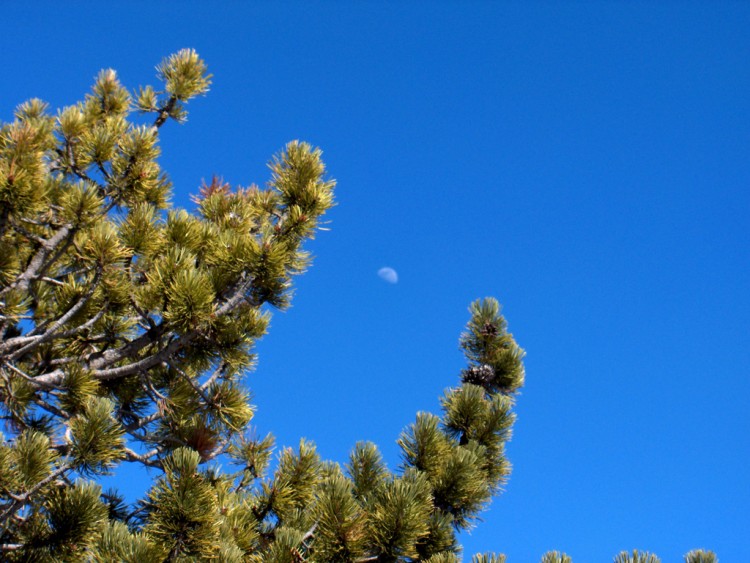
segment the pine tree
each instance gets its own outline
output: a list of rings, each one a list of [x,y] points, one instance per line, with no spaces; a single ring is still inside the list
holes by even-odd
[[[201,187],[193,214],[170,204],[171,183],[158,164],[160,130],[168,121],[185,122],[187,101],[208,91],[211,79],[203,61],[190,49],[167,57],[156,69],[162,85],[128,92],[111,69],[100,73],[85,100],[52,114],[40,99],[19,106],[13,122],[0,125],[0,408],[6,436],[0,435],[0,547],[3,561],[219,561],[232,562],[459,562],[458,532],[469,528],[507,480],[511,468],[504,451],[514,423],[513,405],[524,381],[523,352],[510,333],[497,301],[488,297],[471,304],[469,324],[459,340],[468,362],[455,386],[442,397],[442,415],[420,413],[399,439],[404,464],[396,471],[388,470],[375,444],[358,443],[344,466],[321,460],[311,442],[281,450],[273,464],[274,439],[254,436],[250,427],[253,414],[242,376],[253,366],[253,344],[266,333],[270,310],[288,307],[293,279],[311,264],[304,247],[333,203],[334,181],[328,178],[320,150],[302,142],[292,141],[272,160],[269,187],[234,188],[216,177]],[[145,497],[129,506],[115,489],[103,491],[97,481],[125,462],[153,468],[155,479]],[[473,563],[501,563],[504,555],[474,555]],[[688,553],[686,561],[716,561],[712,553]],[[234,471],[221,472],[212,460],[232,461]],[[550,552],[542,561],[571,561],[567,555]]]
[[[657,556],[647,552],[641,552],[637,550],[633,550],[632,554],[624,551],[617,555],[614,560],[615,563],[660,563],[661,561]]]
[[[572,559],[566,554],[555,551],[549,551],[542,556],[541,563],[571,563]]]
[[[696,549],[698,550],[693,550],[686,554],[684,558],[685,563],[718,563],[718,559],[712,551],[700,549]]]

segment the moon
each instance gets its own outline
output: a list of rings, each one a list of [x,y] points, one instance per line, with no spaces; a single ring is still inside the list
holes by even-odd
[[[378,270],[377,275],[383,280],[388,283],[392,284],[396,284],[398,281],[398,274],[393,268],[389,267],[383,267]]]

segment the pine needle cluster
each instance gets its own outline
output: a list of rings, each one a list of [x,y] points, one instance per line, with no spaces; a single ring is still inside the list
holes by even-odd
[[[293,277],[305,271],[312,261],[303,244],[315,235],[326,212],[334,205],[334,181],[328,178],[319,149],[294,140],[271,160],[268,186],[233,187],[216,177],[201,187],[192,213],[170,204],[171,181],[159,164],[159,131],[168,121],[185,122],[189,100],[207,92],[211,83],[206,64],[189,48],[165,59],[156,69],[161,86],[126,90],[113,70],[101,71],[85,100],[52,114],[45,103],[36,99],[20,105],[12,122],[0,125],[0,409],[5,435],[0,435],[0,557],[4,561],[164,562],[168,561],[397,563],[408,562],[450,563],[459,561],[458,533],[471,527],[508,478],[511,468],[505,452],[515,418],[513,406],[524,381],[523,351],[516,343],[494,298],[472,303],[469,323],[459,342],[468,362],[458,385],[443,395],[441,416],[421,412],[399,438],[404,463],[395,471],[388,470],[375,444],[358,443],[344,466],[321,460],[312,442],[279,451],[275,466],[273,436],[256,437],[249,426],[254,413],[242,377],[254,364],[253,344],[266,333],[270,311],[289,306]],[[145,497],[129,506],[116,490],[102,491],[98,480],[126,462],[151,467],[154,480]],[[617,563],[658,562],[654,555],[620,553]],[[687,563],[716,562],[712,552],[695,551],[686,556]],[[504,563],[504,555],[474,555],[473,563]],[[550,551],[542,562],[570,563],[569,556]],[[221,472],[217,460],[232,466]]]

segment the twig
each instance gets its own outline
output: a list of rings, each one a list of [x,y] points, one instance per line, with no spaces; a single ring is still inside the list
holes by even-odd
[[[153,125],[157,130],[165,123],[169,116],[169,114],[174,108],[178,100],[173,94],[168,100],[165,105],[160,108],[158,115]]]
[[[136,431],[159,419],[164,415],[157,411],[146,417],[139,417],[136,423],[130,424],[126,424],[121,422],[128,433],[137,438],[140,439],[142,438],[134,433]],[[138,416],[133,413],[127,413],[123,411],[122,415],[123,414],[133,414],[133,416]]]
[[[204,391],[210,387],[222,373],[226,370],[227,366],[227,362],[221,362],[219,366],[214,371],[210,377],[200,386],[201,391]]]
[[[167,368],[170,368],[174,370],[182,377],[188,382],[204,401],[208,405],[213,406],[213,402],[206,396],[202,388],[195,383],[195,382],[189,375],[179,368],[167,362],[163,362],[162,365]]]
[[[160,460],[151,459],[160,453],[160,450],[155,448],[144,454],[138,454],[129,448],[125,448],[126,461],[138,462],[151,467],[162,468],[162,464]]]
[[[27,491],[20,494],[7,493],[14,501],[0,515],[0,523],[3,523],[23,506],[30,497],[43,487],[62,475],[67,471],[71,469],[70,465],[64,464],[59,467]]]
[[[36,387],[39,385],[37,378],[32,377],[27,374],[13,364],[6,360],[7,361],[3,361],[3,365],[11,369],[15,373],[32,384]],[[50,387],[54,387],[54,385],[45,385]]]
[[[27,352],[32,350],[53,337],[55,333],[84,307],[92,296],[98,285],[101,275],[101,269],[98,269],[92,282],[86,293],[78,300],[76,304],[72,307],[61,317],[54,323],[50,327],[45,333],[30,343],[20,349],[9,355],[10,360],[17,359]]]
[[[41,398],[36,396],[34,396],[33,400],[37,405],[51,413],[65,420],[70,419],[70,414],[63,410],[58,408]]]
[[[73,226],[70,224],[65,224],[51,237],[42,246],[37,252],[29,263],[25,271],[16,278],[16,280],[0,290],[0,296],[17,289],[24,293],[28,290],[30,282],[38,277],[40,271],[48,255],[73,232]]]
[[[43,245],[46,241],[46,239],[27,230],[19,225],[15,222],[11,220],[10,223],[13,229],[28,239],[38,243],[39,245]]]

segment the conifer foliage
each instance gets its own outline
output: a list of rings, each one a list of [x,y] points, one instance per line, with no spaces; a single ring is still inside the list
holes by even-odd
[[[188,100],[206,93],[212,80],[203,61],[190,49],[167,57],[156,69],[162,86],[127,91],[113,70],[101,71],[85,100],[52,114],[40,99],[20,105],[12,122],[0,125],[0,406],[4,435],[0,435],[0,559],[10,561],[150,562],[212,560],[228,562],[458,562],[457,532],[470,527],[511,473],[504,447],[512,434],[514,400],[524,381],[523,352],[508,331],[497,300],[489,298],[471,304],[469,323],[459,342],[468,362],[456,386],[443,395],[441,416],[421,412],[400,437],[403,465],[391,472],[372,443],[356,443],[345,466],[321,460],[310,442],[282,449],[274,459],[274,438],[255,436],[249,426],[253,413],[242,377],[253,364],[253,343],[265,334],[271,309],[289,305],[292,279],[311,264],[303,243],[312,238],[333,201],[334,180],[328,179],[320,151],[303,142],[292,141],[271,161],[268,187],[233,188],[216,177],[201,187],[193,214],[170,204],[171,182],[158,163],[160,130],[168,121],[185,122]],[[149,467],[154,480],[148,494],[130,506],[116,490],[102,490],[97,481],[126,462]],[[503,555],[474,555],[473,563],[503,563]],[[688,562],[715,561],[712,553],[689,553]],[[569,562],[568,556],[551,551],[542,561]],[[636,553],[619,555],[617,561],[647,561]]]

